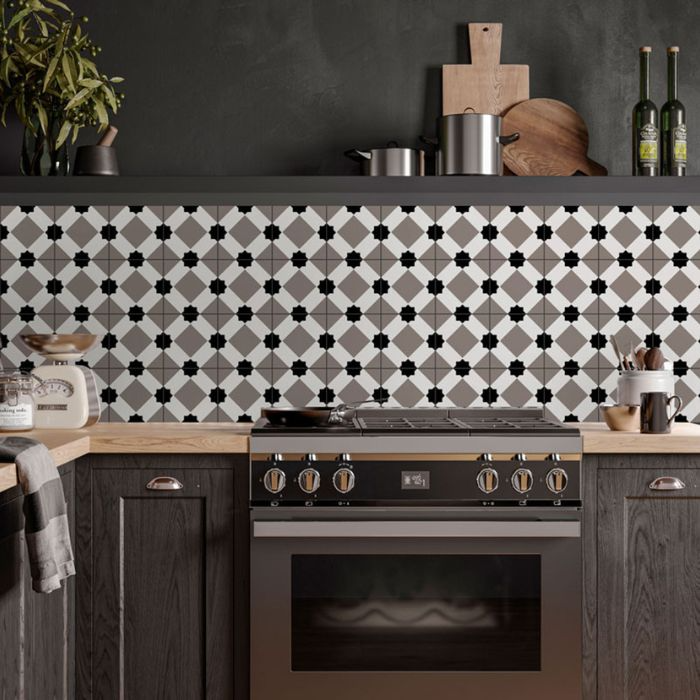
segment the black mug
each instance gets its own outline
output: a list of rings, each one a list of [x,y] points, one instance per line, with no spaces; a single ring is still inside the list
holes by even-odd
[[[640,431],[643,433],[663,434],[671,432],[671,425],[674,419],[681,409],[683,405],[682,399],[676,395],[669,396],[664,392],[645,392],[640,394]],[[676,403],[676,409],[670,417],[668,415],[668,408],[672,402]]]

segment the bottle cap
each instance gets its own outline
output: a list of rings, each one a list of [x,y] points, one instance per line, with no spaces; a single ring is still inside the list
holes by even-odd
[[[679,51],[679,47],[677,46],[670,46],[672,47],[668,47],[667,51],[669,54],[674,53],[678,53]]]
[[[653,49],[649,46],[642,46],[640,49],[640,53],[650,53],[652,50]]]

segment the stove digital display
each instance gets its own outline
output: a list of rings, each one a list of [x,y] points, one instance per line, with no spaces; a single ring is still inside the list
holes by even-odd
[[[401,490],[430,490],[430,471],[401,471]]]

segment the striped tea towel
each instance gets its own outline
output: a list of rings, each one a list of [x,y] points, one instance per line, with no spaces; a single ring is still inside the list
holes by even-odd
[[[30,562],[33,589],[40,593],[49,593],[59,588],[62,581],[75,573],[65,498],[61,480],[53,458],[45,445],[34,440],[22,437],[10,436],[0,437],[0,461],[15,461],[18,479],[24,496],[23,508],[25,519],[25,533]]]

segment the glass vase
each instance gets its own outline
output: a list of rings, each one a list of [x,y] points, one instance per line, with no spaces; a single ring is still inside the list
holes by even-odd
[[[57,148],[56,143],[62,122],[62,116],[56,112],[49,115],[47,134],[43,132],[36,116],[32,120],[32,128],[25,125],[21,157],[20,168],[22,175],[49,176],[69,175],[70,167],[67,141]]]

